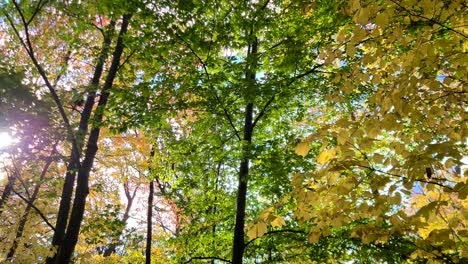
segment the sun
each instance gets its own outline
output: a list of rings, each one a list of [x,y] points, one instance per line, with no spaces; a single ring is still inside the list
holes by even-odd
[[[4,148],[11,145],[17,141],[8,133],[6,132],[0,132],[0,149]]]

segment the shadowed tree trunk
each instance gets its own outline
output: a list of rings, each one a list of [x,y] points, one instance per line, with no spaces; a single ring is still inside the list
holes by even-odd
[[[246,204],[249,170],[249,162],[250,160],[252,136],[254,127],[253,124],[253,102],[250,102],[246,105],[243,130],[244,131],[243,140],[244,141],[242,159],[240,165],[238,177],[238,186],[236,204],[236,217],[235,221],[233,245],[232,256],[232,264],[241,264],[243,261],[243,257],[245,246],[244,238],[245,232],[244,233],[245,220]],[[246,73],[246,77],[250,90],[255,84],[255,78],[256,74],[255,69],[255,64],[258,47],[257,38],[254,37],[253,43],[249,46],[247,60],[253,61]]]
[[[115,23],[113,20],[110,25],[110,29],[105,35],[102,50],[97,62],[93,76],[90,84],[90,88],[88,94],[80,119],[77,135],[77,145],[72,145],[72,153],[68,164],[63,187],[61,197],[56,223],[55,230],[52,242],[52,246],[58,246],[63,240],[65,235],[71,203],[76,176],[79,166],[78,158],[74,156],[74,153],[82,153],[83,143],[88,130],[89,120],[95,103],[96,93],[103,71],[105,60],[107,59],[112,38]],[[48,259],[47,263],[50,264],[54,263],[54,259]]]
[[[60,243],[55,263],[60,264],[69,263],[77,243],[86,204],[86,198],[89,192],[89,178],[90,174],[98,148],[97,145],[100,133],[100,124],[103,120],[104,110],[107,104],[110,93],[109,90],[112,86],[120,64],[120,60],[124,49],[123,38],[127,31],[131,15],[126,13],[122,19],[122,23],[114,52],[112,58],[112,62],[110,68],[100,95],[98,106],[95,111],[93,120],[95,123],[90,133],[88,140],[84,159],[78,171],[78,176],[75,196],[68,226],[63,242]]]
[[[153,207],[154,186],[154,182],[152,179],[149,184],[148,209],[147,207],[147,235],[146,240],[145,259],[145,263],[147,264],[151,264],[151,257],[152,237],[152,227]]]
[[[147,235],[146,240],[145,259],[145,263],[147,264],[151,264],[151,258],[152,236],[152,227],[153,207],[154,189],[154,185],[152,165],[151,163],[155,155],[155,146],[153,146],[151,150],[150,157],[150,165],[149,169],[150,173],[149,178],[150,178],[149,189],[148,203],[147,214]]]

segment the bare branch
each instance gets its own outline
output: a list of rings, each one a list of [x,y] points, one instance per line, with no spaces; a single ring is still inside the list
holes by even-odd
[[[372,170],[370,171],[382,173],[393,177],[397,177],[402,179],[403,181],[408,180],[412,180],[420,182],[425,182],[423,183],[438,185],[438,186],[452,190],[455,190],[451,187],[438,182],[430,180],[429,181],[424,179],[411,179],[405,176],[397,174],[386,172],[382,170],[378,169],[376,169],[371,166],[358,165],[358,167],[366,168]],[[437,180],[446,181],[446,179],[438,178],[434,178],[432,179]]]
[[[324,65],[322,64],[317,64],[313,66],[313,67],[306,71],[298,75],[293,76],[288,84],[289,85],[293,83],[293,82],[306,76],[313,73],[320,72],[317,69]]]
[[[323,73],[322,71],[316,70],[322,66],[322,64],[318,64],[316,65],[310,69],[298,75],[292,77],[289,82],[288,85],[288,86],[292,84],[293,82],[310,74],[319,72]],[[268,100],[260,112],[255,119],[253,123],[253,127],[255,127],[258,122],[264,115],[268,108],[274,100],[276,94],[275,94]],[[280,83],[282,82],[281,80]]]
[[[13,194],[14,193],[34,209],[48,226],[54,231],[56,231],[55,230],[54,226],[50,223],[43,213],[32,203],[27,199],[13,189],[12,190]]]

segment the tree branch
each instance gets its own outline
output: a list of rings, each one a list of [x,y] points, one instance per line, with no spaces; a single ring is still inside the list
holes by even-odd
[[[320,72],[316,70],[323,65],[322,64],[318,64],[306,71],[301,74],[295,76],[291,78],[289,84],[288,82],[288,86],[292,84],[293,82],[310,74],[316,72]],[[273,95],[267,102],[262,109],[255,119],[253,123],[253,127],[255,127],[258,122],[264,115],[268,108],[274,100],[275,99],[275,95]]]
[[[267,102],[262,109],[255,119],[253,123],[252,127],[255,127],[257,123],[264,115],[266,111],[269,106],[273,101],[275,97],[274,94]]]
[[[429,18],[424,16],[410,11],[410,10],[403,6],[401,4],[394,0],[389,0],[392,2],[412,16],[418,17],[424,19],[440,26],[461,36],[465,38],[468,38],[468,35],[454,29],[454,28],[447,26],[444,24],[432,18]]]
[[[267,235],[269,235],[281,233],[295,233],[306,234],[306,232],[301,230],[285,229],[281,230],[273,230],[266,233],[262,236],[261,237],[257,237],[249,241],[245,244],[245,248],[246,247],[251,243],[254,241]]]
[[[306,76],[312,73],[318,72],[317,69],[322,66],[324,65],[322,64],[316,64],[310,69],[298,75],[292,77],[289,82],[288,85],[292,84],[293,82]]]
[[[5,16],[10,24],[15,33],[24,49],[25,49],[34,65],[45,83],[54,101],[65,124],[67,130],[68,136],[71,142],[74,146],[78,146],[78,145],[68,118],[64,108],[60,99],[52,84],[50,82],[45,71],[39,63],[34,53],[33,47],[31,43],[28,26],[31,21],[27,22],[18,4],[13,0],[15,7],[21,18],[23,24],[26,41],[22,38],[11,17],[4,11]],[[72,154],[78,167],[80,166],[80,154],[78,148],[74,148],[74,152]],[[39,10],[36,11],[39,12]]]
[[[39,0],[35,9],[29,20],[28,20],[26,24],[29,25],[38,13],[45,5],[47,2],[48,1]]]
[[[225,259],[217,257],[193,257],[188,260],[189,261],[187,261],[183,263],[188,263],[192,262],[192,261],[197,259],[202,260],[218,260],[228,263],[232,263],[232,261]]]
[[[199,61],[202,65],[205,74],[209,83],[210,88],[214,91],[216,100],[220,103],[223,109],[223,111],[229,122],[231,126],[234,130],[235,134],[239,141],[241,141],[242,140],[237,129],[234,124],[232,119],[227,109],[224,105],[216,91],[213,87],[210,82],[210,76],[208,72],[206,63],[204,61],[195,51],[188,42],[177,33],[175,33],[175,36],[180,39],[191,52]]]
[[[407,177],[402,175],[386,172],[382,170],[373,168],[372,166],[356,165],[359,167],[370,169],[371,171],[376,172],[382,173],[393,177],[397,177],[402,179],[403,180],[412,180],[409,178]],[[423,179],[412,179],[413,180],[419,182],[425,182],[423,183],[438,185],[438,186],[452,190],[454,190],[452,187],[445,185],[441,183],[429,180],[430,181]],[[447,179],[434,178],[433,179],[446,181],[445,180]]]
[[[122,63],[118,66],[117,71],[119,71],[130,59],[136,52],[138,50],[134,49],[136,50],[132,50],[130,54],[125,58],[124,59]]]
[[[48,220],[42,212],[32,203],[27,199],[13,189],[12,190],[13,194],[14,193],[34,209],[48,226],[55,232],[55,228],[54,227]]]

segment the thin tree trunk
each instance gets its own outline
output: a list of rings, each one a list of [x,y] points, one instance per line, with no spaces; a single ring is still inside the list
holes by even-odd
[[[31,196],[30,201],[27,205],[23,214],[20,219],[19,223],[13,243],[8,252],[7,256],[7,260],[11,260],[14,256],[17,248],[19,239],[23,236],[24,229],[26,225],[30,212],[39,192],[41,186],[45,176],[49,168],[53,161],[52,156],[54,154],[56,145],[54,145],[52,152],[48,158],[41,172],[38,183],[37,183]]]
[[[150,176],[149,191],[148,201],[147,216],[147,233],[146,238],[145,259],[145,263],[147,264],[151,264],[151,258],[152,236],[152,226],[153,210],[154,188],[154,175],[151,175],[154,173],[152,163],[152,161],[155,155],[155,149],[156,149],[155,145],[153,145],[150,154],[149,171],[150,173],[149,178]]]
[[[235,221],[233,245],[232,256],[232,264],[242,264],[245,246],[244,236],[245,236],[244,228],[245,224],[246,206],[248,182],[249,170],[249,165],[251,150],[250,151],[253,131],[253,102],[248,102],[245,109],[244,128],[243,126],[244,131],[243,140],[245,143],[239,170],[238,185],[236,204],[236,217]],[[249,51],[247,60],[252,62],[246,73],[246,77],[249,81],[250,89],[255,86],[255,78],[256,74],[255,70],[256,58],[258,46],[257,38],[254,37],[252,45],[249,45]]]
[[[243,259],[244,249],[245,245],[244,240],[244,233],[245,217],[246,205],[247,187],[247,183],[249,172],[249,150],[247,149],[244,152],[240,167],[238,181],[238,185],[236,207],[236,216],[234,232],[233,248],[232,261],[233,264],[241,264]],[[245,116],[244,129],[244,140],[248,143],[245,148],[250,148],[251,138],[252,134],[253,104],[249,103],[246,108]]]
[[[114,29],[115,22],[113,20],[111,23],[109,32],[105,36],[101,53],[98,59],[92,79],[90,83],[90,88],[80,119],[79,128],[77,134],[77,146],[72,145],[73,150],[68,164],[63,187],[61,197],[56,223],[54,235],[52,241],[52,246],[58,246],[63,240],[65,235],[70,209],[74,185],[78,168],[78,163],[79,157],[75,157],[73,153],[82,153],[83,143],[88,130],[89,121],[92,110],[95,103],[96,91],[103,72],[104,64],[108,56],[110,46]],[[48,258],[46,263],[51,264],[55,262],[54,258]]]
[[[218,192],[219,182],[221,170],[222,163],[220,162],[218,162],[216,170],[215,190],[215,192],[214,204],[211,208],[211,214],[214,216],[216,214],[217,210],[217,206],[216,206],[218,198]],[[213,239],[216,235],[216,228],[217,226],[215,222],[212,227],[212,229]],[[216,241],[213,240],[212,246],[214,249]],[[214,258],[211,262],[212,264],[216,263],[215,262]]]
[[[132,194],[130,194],[130,189],[129,191],[128,183],[126,183],[125,185],[124,183],[124,188],[127,200],[127,205],[123,216],[121,222],[122,220],[123,225],[122,229],[121,229],[113,240],[111,244],[106,248],[103,254],[104,257],[107,257],[115,253],[118,243],[119,239],[122,234],[128,220],[130,211],[132,207],[134,199],[136,194],[137,189],[136,187]]]
[[[114,51],[111,65],[101,93],[98,105],[94,115],[94,120],[96,124],[91,131],[88,141],[84,159],[78,171],[78,176],[75,196],[71,213],[70,219],[64,239],[62,243],[60,243],[56,261],[57,264],[65,264],[70,262],[75,247],[77,243],[86,204],[86,198],[89,192],[89,177],[98,148],[97,144],[100,133],[100,124],[103,119],[104,109],[107,104],[109,96],[109,90],[112,86],[117,73],[124,47],[123,38],[127,31],[131,15],[123,14],[122,24],[116,46]]]
[[[145,263],[147,264],[151,264],[151,257],[152,237],[152,224],[153,210],[154,182],[152,179],[149,184],[148,209],[147,207],[147,235],[146,240],[145,259]]]

